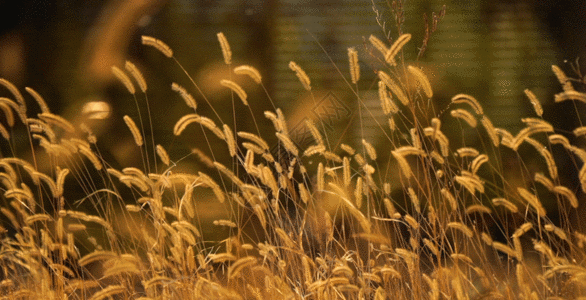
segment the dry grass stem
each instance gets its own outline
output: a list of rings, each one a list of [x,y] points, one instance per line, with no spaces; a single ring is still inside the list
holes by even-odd
[[[223,86],[230,88],[234,93],[236,93],[243,103],[244,105],[248,106],[247,97],[247,95],[245,91],[236,83],[232,81],[228,80],[221,80],[220,84]]]
[[[135,123],[129,116],[125,115],[123,118],[127,126],[130,130],[133,136],[135,142],[137,146],[142,146],[143,144],[143,139],[139,129]]]
[[[429,80],[422,70],[416,67],[409,65],[408,67],[408,71],[414,76],[428,98],[432,98],[433,96],[433,92]]]
[[[406,106],[408,105],[410,101],[406,94],[405,94],[403,90],[388,74],[383,71],[378,71],[378,75],[381,80],[397,97],[401,102],[402,104]]]
[[[233,70],[235,74],[243,74],[248,76],[254,80],[257,84],[261,84],[262,80],[262,78],[259,71],[255,68],[251,66],[247,65],[240,65],[242,66],[235,67],[234,70]]]
[[[309,91],[311,90],[311,82],[309,78],[303,69],[297,65],[298,64],[293,61],[292,60],[289,64],[289,68],[296,73],[297,76],[305,89]]]
[[[143,93],[146,92],[147,88],[146,80],[145,80],[143,75],[141,71],[131,62],[126,60],[125,64],[125,68],[133,77],[137,83],[138,83],[139,87]]]
[[[231,49],[230,51],[230,46],[223,32],[219,32],[218,34],[217,32],[217,37],[220,44],[225,64],[229,65],[231,64],[232,54]]]
[[[135,94],[135,88],[131,80],[130,79],[122,70],[115,66],[112,66],[112,71],[116,78],[123,84],[130,94]]]
[[[173,56],[173,52],[169,46],[163,42],[155,38],[148,36],[142,36],[141,39],[143,45],[147,45],[153,47],[169,58]]]
[[[356,84],[358,81],[360,77],[360,68],[358,62],[358,54],[355,48],[348,48],[348,52],[350,71],[351,79],[352,83]]]

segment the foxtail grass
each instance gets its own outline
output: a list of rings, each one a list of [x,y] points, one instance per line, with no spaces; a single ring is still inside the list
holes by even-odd
[[[296,144],[282,110],[266,111],[256,125],[274,127],[274,135],[269,137],[235,128],[215,114],[206,118],[198,112],[198,107],[211,104],[192,79],[193,86],[183,87],[175,83],[170,88],[178,93],[177,105],[185,105],[185,113],[168,132],[176,136],[193,135],[193,126],[202,129],[206,138],[191,136],[193,151],[185,157],[176,157],[162,144],[148,144],[141,118],[140,127],[128,116],[124,116],[127,138],[135,141],[136,153],[143,157],[144,165],[115,168],[100,154],[100,143],[87,124],[75,125],[51,112],[39,94],[26,88],[43,112],[34,117],[26,107],[33,102],[23,96],[18,88],[3,78],[0,83],[10,96],[0,98],[0,131],[4,144],[0,166],[1,205],[0,299],[448,299],[575,299],[586,296],[586,227],[579,221],[586,188],[586,152],[583,139],[584,127],[575,128],[574,135],[558,130],[542,118],[543,109],[532,91],[524,90],[537,115],[520,120],[525,126],[516,134],[494,126],[474,95],[456,94],[447,107],[435,107],[432,84],[417,62],[406,62],[401,54],[412,35],[404,33],[390,45],[373,35],[368,40],[378,52],[369,54],[385,63],[373,82],[361,83],[358,49],[348,48],[348,74],[358,107],[365,110],[362,86],[376,86],[385,120],[379,124],[382,141],[333,143],[320,120],[308,120],[303,124],[313,138],[310,146]],[[127,63],[124,70],[114,67],[112,71],[135,100],[158,101],[147,97],[147,80],[133,63]],[[562,85],[554,101],[586,102],[586,83],[566,75],[560,67],[551,67]],[[220,51],[233,76],[240,76],[262,86],[262,75],[252,66],[230,67],[237,57],[232,55],[226,35],[219,33]],[[242,101],[233,104],[253,116],[254,101],[231,76],[219,82]],[[312,97],[319,87],[297,63],[290,61],[291,76],[298,76],[300,89]],[[169,58],[169,63],[183,68],[166,42],[145,35],[141,42]],[[453,123],[477,133],[469,142],[442,124]],[[213,149],[211,158],[199,148],[213,138],[226,146]],[[31,158],[18,157],[16,143],[30,143]],[[576,170],[575,183],[563,181],[559,172]],[[204,169],[181,168],[191,161],[203,162]],[[572,165],[560,165],[555,155],[569,156]],[[218,162],[219,153],[233,160]],[[82,190],[85,195],[81,200],[73,190]],[[272,151],[272,141],[283,151]]]

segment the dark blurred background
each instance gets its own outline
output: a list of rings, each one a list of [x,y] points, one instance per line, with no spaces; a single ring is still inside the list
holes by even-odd
[[[397,38],[398,32],[393,13],[387,1],[350,0],[293,1],[289,0],[201,1],[130,0],[102,1],[55,0],[0,1],[0,76],[9,80],[22,89],[28,85],[42,94],[53,111],[74,120],[82,104],[92,101],[104,101],[112,104],[113,116],[96,126],[98,139],[113,149],[111,154],[117,162],[132,160],[132,141],[125,130],[111,130],[122,125],[121,116],[126,114],[138,119],[133,99],[111,74],[111,65],[122,67],[127,58],[143,71],[149,85],[148,94],[157,142],[185,155],[181,144],[169,134],[174,123],[188,111],[178,96],[169,90],[171,82],[177,82],[190,90],[200,105],[200,114],[211,116],[209,109],[174,62],[140,43],[140,35],[151,35],[169,43],[178,59],[207,95],[224,120],[236,120],[240,127],[252,131],[253,122],[248,112],[233,114],[229,94],[219,83],[220,78],[229,78],[229,69],[224,65],[216,33],[223,30],[232,48],[234,65],[249,64],[256,66],[263,75],[263,82],[276,105],[283,109],[293,127],[310,113],[316,114],[315,105],[286,64],[293,59],[309,74],[317,100],[327,99],[344,104],[338,120],[331,120],[331,128],[344,123],[356,110],[355,98],[341,76],[348,78],[347,47],[356,47],[360,54],[362,78],[359,83],[366,105],[372,108],[373,115],[363,116],[366,137],[376,139],[375,121],[379,114],[374,71],[382,66],[368,54],[368,35],[373,34],[384,40]],[[579,0],[572,1],[508,0],[487,1],[441,0],[424,1],[404,0],[405,20],[402,31],[414,34],[405,51],[407,61],[415,59],[423,37],[423,13],[429,17],[446,5],[446,12],[419,63],[432,81],[439,110],[443,109],[455,93],[467,93],[477,97],[496,126],[509,128],[514,132],[522,126],[520,118],[533,112],[522,91],[530,87],[546,109],[546,120],[567,119],[564,115],[548,113],[554,94],[562,90],[551,71],[551,64],[556,64],[573,76],[569,63],[586,54],[586,2]],[[238,82],[251,94],[249,101],[257,120],[263,119],[262,111],[273,108],[263,90],[249,80],[239,78]],[[373,7],[378,11],[385,26],[384,30],[378,25]],[[104,133],[125,136],[119,139],[99,138]],[[350,128],[345,134],[363,136]]]

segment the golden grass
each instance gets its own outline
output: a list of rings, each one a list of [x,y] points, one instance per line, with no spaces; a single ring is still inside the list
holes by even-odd
[[[179,118],[171,132],[176,136],[184,134],[192,122],[226,142],[225,149],[213,148],[211,158],[200,149],[204,138],[190,137],[197,146],[188,156],[178,157],[153,141],[152,149],[144,143],[141,131],[130,117],[123,116],[141,153],[150,161],[163,161],[161,168],[113,167],[99,153],[99,144],[86,124],[78,127],[50,111],[38,93],[26,88],[43,111],[36,117],[27,117],[26,102],[16,86],[1,78],[0,83],[13,97],[0,97],[0,132],[10,147],[22,139],[29,139],[34,157],[30,162],[6,152],[0,159],[1,212],[0,299],[424,299],[576,299],[586,296],[586,232],[578,219],[586,188],[586,150],[582,139],[586,127],[579,126],[571,137],[542,119],[543,108],[533,93],[524,90],[539,118],[522,118],[524,126],[516,135],[493,125],[475,97],[463,94],[452,97],[449,115],[435,112],[448,110],[434,107],[432,87],[424,71],[414,62],[406,63],[399,54],[412,35],[402,33],[390,47],[373,35],[369,39],[387,64],[373,81],[390,128],[382,125],[384,147],[362,138],[356,143],[345,141],[337,146],[323,129],[322,120],[306,120],[304,125],[315,144],[297,145],[281,109],[263,112],[276,134],[265,139],[259,134],[236,130],[236,126],[194,112],[198,105],[186,89],[174,83],[172,87],[194,111]],[[564,92],[555,95],[555,101],[586,101],[585,83],[567,76],[558,66],[552,66]],[[146,97],[147,82],[134,63],[124,65],[144,95],[136,95],[133,81],[115,66],[112,71],[134,97]],[[460,143],[458,134],[440,127],[449,120],[475,128],[477,143]],[[351,47],[348,51],[350,71],[346,76],[355,85],[356,100],[360,103],[358,50]],[[243,87],[228,79],[220,81],[243,101],[236,106],[253,106]],[[289,65],[307,93],[314,96],[309,76],[293,61]],[[141,41],[171,58],[174,54],[164,42],[146,35]],[[262,85],[261,74],[252,66],[242,65],[232,70]],[[234,61],[225,35],[217,34],[226,65]],[[564,149],[575,165],[560,165],[558,149]],[[563,180],[561,173],[571,169],[576,172],[575,185]],[[203,169],[189,169],[189,161],[203,162]],[[275,141],[285,152],[272,151],[270,141]],[[80,188],[86,195],[80,200],[73,190]],[[231,157],[231,162],[218,162],[220,156]],[[511,178],[513,171],[522,174],[522,179]],[[209,227],[222,233],[212,236]],[[89,202],[87,210],[77,206]],[[515,166],[504,166],[514,160]]]

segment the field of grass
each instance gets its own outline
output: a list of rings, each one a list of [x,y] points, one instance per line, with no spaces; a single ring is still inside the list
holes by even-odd
[[[586,126],[580,125],[571,132],[558,130],[543,118],[540,102],[528,88],[526,105],[534,107],[534,114],[520,120],[524,126],[518,133],[495,127],[474,95],[454,94],[448,107],[435,107],[432,85],[416,61],[403,60],[402,46],[414,42],[407,32],[388,41],[370,35],[368,55],[383,65],[371,85],[377,92],[386,121],[378,124],[385,147],[376,147],[366,139],[355,145],[329,137],[322,121],[307,119],[303,127],[311,138],[311,145],[301,147],[288,129],[287,117],[276,107],[260,118],[237,78],[264,87],[262,75],[251,65],[239,65],[224,34],[218,32],[218,48],[231,75],[219,83],[232,94],[234,113],[250,115],[256,128],[249,132],[235,129],[232,120],[223,120],[194,80],[191,86],[171,85],[178,105],[184,105],[186,114],[167,133],[193,143],[191,155],[173,158],[154,137],[151,118],[158,113],[149,110],[148,81],[131,61],[111,70],[135,101],[141,118],[123,117],[126,127],[116,128],[136,143],[133,152],[144,163],[116,168],[105,159],[91,125],[108,116],[109,105],[102,102],[88,102],[80,116],[83,122],[73,123],[53,113],[33,88],[20,88],[1,78],[0,85],[10,96],[0,98],[0,132],[2,136],[0,166],[0,299],[441,299],[578,299],[586,297],[586,227],[578,212],[583,205],[586,188]],[[561,84],[554,102],[574,102],[576,107],[586,104],[586,82],[554,65],[551,69]],[[348,66],[339,66],[360,110],[368,110],[364,104],[358,48],[348,48]],[[168,63],[183,69],[169,45],[154,37],[142,36],[143,47],[168,58]],[[301,65],[290,61],[291,75],[299,78],[299,88],[315,101],[315,88]],[[274,136],[262,137],[258,126],[274,126]],[[199,115],[197,107],[209,107],[211,115]],[[210,141],[220,141],[225,147],[212,149]],[[565,113],[580,120],[577,110]],[[207,167],[192,168],[194,161]],[[211,158],[201,149],[211,150]],[[445,124],[458,124],[447,130]]]

